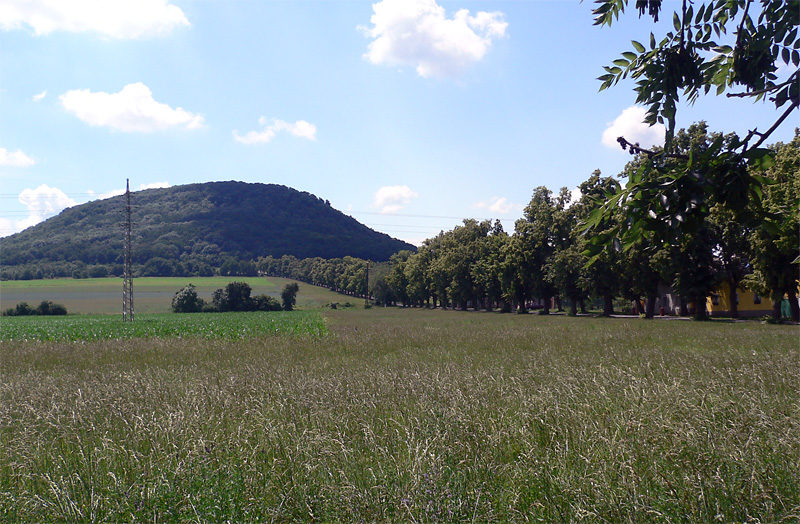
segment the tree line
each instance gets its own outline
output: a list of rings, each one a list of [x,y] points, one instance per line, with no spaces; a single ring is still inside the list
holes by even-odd
[[[580,187],[581,198],[574,202],[567,187],[556,194],[545,187],[536,188],[512,234],[505,231],[499,221],[463,220],[463,224],[424,241],[417,251],[401,251],[392,256],[388,264],[376,264],[369,269],[369,294],[380,304],[525,312],[533,306],[548,314],[553,304],[575,315],[591,298],[602,304],[602,314],[611,315],[620,298],[631,302],[645,317],[653,317],[660,286],[668,286],[681,300],[681,314],[688,314],[691,303],[696,317],[706,316],[706,298],[724,283],[734,289],[745,287],[774,300],[773,317],[780,318],[780,301],[788,293],[793,319],[800,319],[797,303],[798,255],[798,203],[800,199],[800,130],[791,143],[773,145],[770,160],[748,176],[757,177],[759,198],[745,199],[738,210],[701,187],[679,187],[681,201],[658,203],[676,212],[672,220],[640,224],[634,239],[620,239],[619,228],[629,221],[631,210],[623,205],[609,206],[624,190],[619,180],[596,171]],[[366,296],[369,261],[348,257],[336,260],[284,258],[260,257],[255,266],[262,274],[294,278],[356,296]],[[677,132],[673,140],[678,151],[693,155],[713,153],[718,144],[737,140],[737,136],[709,133],[705,122]],[[639,151],[618,177],[634,185],[640,182],[642,166],[649,161],[647,154]],[[679,227],[692,219],[691,229]],[[735,299],[731,315],[738,316]]]
[[[212,301],[208,303],[198,296],[195,286],[190,283],[185,286],[174,295],[171,306],[174,313],[224,312],[267,311],[292,311],[296,303],[296,298],[299,288],[298,284],[293,282],[286,285],[281,293],[281,301],[265,294],[252,296],[252,287],[245,282],[236,281],[228,283],[224,288],[219,288],[212,293]]]

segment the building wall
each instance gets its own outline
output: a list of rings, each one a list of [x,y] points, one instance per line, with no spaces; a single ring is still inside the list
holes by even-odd
[[[738,298],[738,309],[739,315],[743,317],[752,316],[765,316],[771,314],[773,303],[771,298],[761,297],[752,291],[742,289],[738,289],[736,295],[731,294],[729,283],[723,283],[715,294],[707,298],[707,310],[711,316],[729,316],[731,309],[731,301],[734,297]]]

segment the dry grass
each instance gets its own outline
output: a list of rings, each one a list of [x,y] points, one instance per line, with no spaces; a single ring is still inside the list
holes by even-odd
[[[797,327],[783,326],[574,318],[373,309],[330,313],[327,339],[272,337],[234,342],[155,339],[77,344],[0,343],[0,520],[11,522],[400,522],[572,522],[792,522],[800,517],[800,369]]]

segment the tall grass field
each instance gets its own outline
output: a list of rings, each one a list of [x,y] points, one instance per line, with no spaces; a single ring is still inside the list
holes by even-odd
[[[800,335],[797,325],[552,317],[377,308],[325,311],[326,334],[263,333],[241,339],[165,336],[103,340],[0,342],[0,522],[587,522],[591,523],[796,522],[800,519]]]

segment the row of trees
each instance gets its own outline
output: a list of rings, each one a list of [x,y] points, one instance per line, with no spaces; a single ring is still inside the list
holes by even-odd
[[[688,197],[686,205],[653,196],[658,205],[677,214],[670,222],[655,221],[636,232],[636,238],[623,244],[618,229],[627,223],[630,210],[623,206],[609,207],[624,190],[617,179],[594,173],[580,186],[581,198],[575,203],[566,187],[557,194],[542,186],[536,189],[512,235],[505,232],[499,222],[465,220],[462,225],[424,241],[418,252],[402,251],[392,256],[390,262],[369,268],[367,261],[348,257],[334,260],[263,257],[255,263],[260,273],[298,279],[353,295],[366,294],[368,273],[370,294],[380,303],[438,307],[514,310],[525,312],[532,302],[542,307],[542,313],[549,313],[551,302],[567,301],[573,314],[591,297],[602,301],[604,315],[613,313],[615,299],[622,298],[635,302],[646,317],[653,317],[660,286],[668,286],[681,297],[685,315],[690,303],[702,305],[693,309],[696,317],[704,318],[706,298],[725,282],[733,289],[747,287],[773,299],[775,317],[780,317],[779,305],[784,293],[796,298],[798,271],[798,205],[800,198],[800,131],[790,144],[775,144],[768,167],[747,176],[759,176],[760,198],[747,200],[737,213],[703,188],[686,185],[679,190]],[[735,136],[709,133],[703,122],[675,134],[674,141],[682,155],[711,155],[719,145],[737,140]],[[637,184],[650,157],[640,151],[620,176]],[[798,319],[797,300],[790,300],[793,318]],[[692,219],[692,231],[678,227]],[[696,186],[712,175],[698,175]]]
[[[35,309],[26,302],[19,303],[14,307],[6,309],[2,312],[2,316],[58,316],[67,314],[67,309],[64,305],[55,303],[44,299]]]
[[[251,286],[245,282],[234,281],[229,283],[223,288],[213,291],[211,303],[207,303],[199,297],[195,286],[190,283],[176,293],[172,300],[172,311],[178,313],[246,311],[290,311],[294,309],[296,302],[296,297],[299,287],[297,283],[288,283],[281,292],[281,301],[264,294],[256,296],[251,296],[252,292]]]

